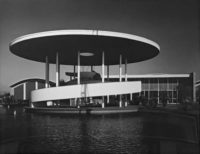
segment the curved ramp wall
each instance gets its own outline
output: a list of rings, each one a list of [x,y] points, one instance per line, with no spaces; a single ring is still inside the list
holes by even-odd
[[[32,91],[31,96],[31,102],[49,101],[67,99],[77,98],[90,97],[104,96],[111,95],[117,95],[133,93],[141,92],[141,81],[134,81],[132,82],[119,82],[101,83],[85,84],[75,85],[65,86],[48,88],[36,90]]]

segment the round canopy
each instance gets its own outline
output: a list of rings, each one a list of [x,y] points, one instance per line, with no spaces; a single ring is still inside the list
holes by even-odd
[[[152,41],[145,38],[134,35],[123,33],[106,31],[94,30],[59,30],[57,31],[49,31],[31,34],[27,35],[17,38],[10,43],[10,51],[16,55],[28,59],[40,62],[45,62],[45,58],[47,55],[49,59],[49,63],[56,63],[56,52],[60,53],[59,54],[59,58],[60,64],[69,65],[77,65],[77,59],[78,51],[81,53],[80,64],[88,66],[93,65],[102,65],[102,52],[104,52],[105,58],[105,65],[114,65],[119,64],[119,58],[121,53],[124,64],[124,58],[127,58],[127,62],[131,63],[143,61],[155,57],[159,52],[160,48],[158,44]]]

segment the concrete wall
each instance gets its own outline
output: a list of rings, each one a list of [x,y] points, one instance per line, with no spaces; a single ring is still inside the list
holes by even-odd
[[[128,94],[132,93],[141,92],[141,82],[139,81],[135,82],[119,82],[101,83],[85,84],[56,87],[41,89],[32,91],[31,96],[31,101],[33,102],[37,102],[42,101],[66,99],[77,98],[91,97],[102,96],[113,95]]]

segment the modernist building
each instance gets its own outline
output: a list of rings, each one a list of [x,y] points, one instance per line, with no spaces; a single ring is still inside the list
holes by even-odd
[[[141,81],[128,80],[128,74],[127,70],[128,64],[143,61],[152,58],[159,54],[160,48],[158,44],[148,39],[130,34],[116,32],[95,30],[60,30],[58,31],[51,31],[31,34],[20,37],[11,42],[10,47],[11,52],[21,57],[40,62],[45,62],[45,88],[41,89],[33,90],[31,94],[31,104],[43,102],[42,103],[46,102],[47,106],[59,101],[66,100],[78,100],[79,103],[82,98],[101,98],[101,105],[103,109],[105,106],[105,97],[107,97],[108,103],[110,96],[118,96],[118,107],[127,106],[127,101],[123,104],[122,100],[124,95],[132,94],[141,92],[142,86]],[[67,65],[71,65],[75,68],[73,74],[77,73],[77,78],[75,84],[60,86],[60,64]],[[91,66],[91,75],[93,66],[98,66],[100,65],[102,69],[101,78],[94,74],[96,82],[83,82],[81,78],[80,66]],[[119,65],[119,70],[118,81],[115,82],[106,80],[105,67],[107,67],[107,76],[109,80],[110,73],[109,66],[111,65]],[[49,63],[53,63],[56,64],[56,87],[49,87]],[[125,76],[123,82],[122,75],[122,65],[125,64]]]
[[[155,57],[159,53],[160,49],[158,44],[145,38],[129,34],[115,32],[95,30],[60,30],[58,31],[51,31],[31,34],[20,37],[11,42],[10,47],[11,52],[21,57],[40,62],[45,62],[45,84],[43,79],[42,86],[40,86],[38,79],[33,79],[22,81],[11,86],[14,90],[14,95],[15,99],[21,99],[25,100],[30,99],[32,104],[31,107],[33,108],[35,104],[42,104],[42,106],[52,106],[56,101],[56,104],[64,103],[73,106],[79,106],[81,101],[83,100],[90,103],[100,103],[103,108],[114,100],[120,107],[127,106],[128,102],[135,102],[139,96],[143,96],[149,101],[153,99],[160,103],[166,97],[169,103],[176,103],[185,98],[191,98],[194,102],[196,98],[195,87],[195,73],[187,74],[158,74],[136,75],[128,75],[127,70],[128,64],[145,60]],[[60,64],[66,65],[70,65],[74,68],[74,72],[67,72],[66,75],[69,75],[71,80],[68,82],[60,82]],[[56,64],[56,86],[50,87],[49,76],[49,63],[53,63]],[[119,65],[119,75],[110,75],[109,65]],[[91,72],[80,72],[80,66],[91,66]],[[101,75],[95,72],[92,67],[101,65],[102,70]],[[125,75],[122,74],[122,65],[125,65]],[[18,92],[23,90],[23,95]],[[105,66],[107,70],[107,74],[105,74]]]
[[[31,99],[31,92],[34,90],[45,88],[45,81],[44,79],[36,78],[32,78],[28,79],[22,80],[18,82],[13,84],[9,87],[11,87],[11,93],[10,91],[11,96],[13,96],[15,102],[21,102],[28,101],[28,103]],[[53,87],[55,86],[55,83],[50,81],[49,83],[50,85],[48,86]]]

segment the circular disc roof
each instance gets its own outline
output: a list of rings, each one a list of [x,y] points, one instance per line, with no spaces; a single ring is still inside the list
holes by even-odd
[[[10,51],[16,55],[28,59],[35,61],[41,62],[45,62],[45,57],[48,56],[50,63],[56,63],[56,52],[59,52],[60,64],[71,65],[77,65],[77,55],[79,50],[82,55],[86,53],[91,53],[90,56],[81,56],[80,63],[82,65],[102,65],[102,53],[104,50],[105,58],[105,65],[114,65],[119,64],[119,57],[121,53],[124,63],[124,59],[127,58],[128,63],[140,62],[154,57],[159,53],[160,48],[158,44],[152,41],[145,38],[134,35],[123,33],[107,31],[93,30],[59,30],[57,31],[49,31],[31,34],[27,35],[17,38],[10,43]]]

